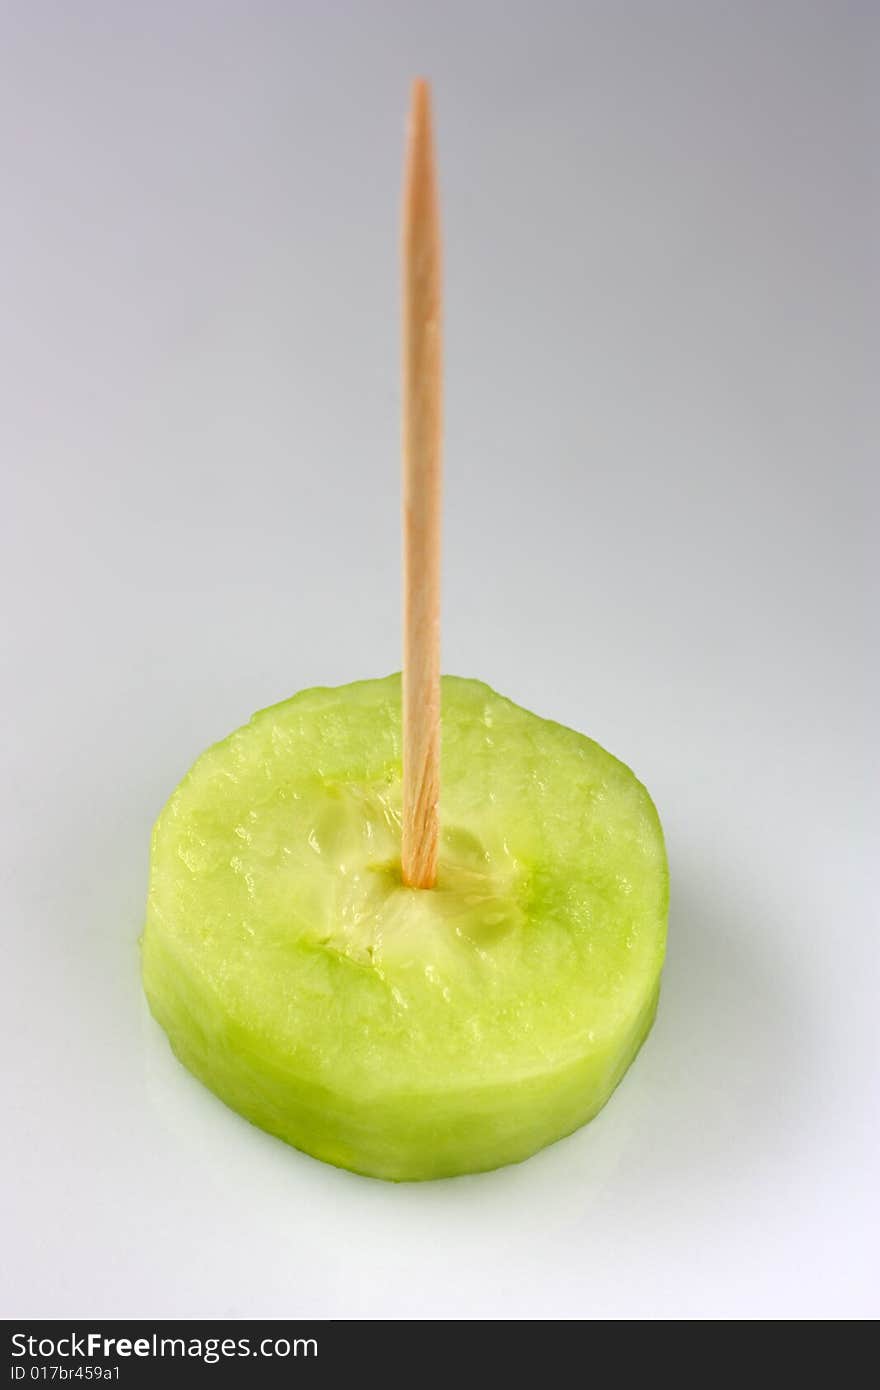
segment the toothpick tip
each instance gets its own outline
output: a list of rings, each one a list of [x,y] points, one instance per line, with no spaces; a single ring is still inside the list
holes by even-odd
[[[412,80],[411,87],[411,104],[410,115],[414,130],[423,130],[431,125],[431,85],[428,79],[421,77],[417,77]]]

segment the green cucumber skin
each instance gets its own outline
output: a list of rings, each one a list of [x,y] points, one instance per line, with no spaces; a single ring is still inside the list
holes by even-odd
[[[225,995],[223,978],[201,970],[189,937],[176,935],[167,900],[168,852],[157,844],[185,818],[180,799],[198,775],[198,763],[160,817],[154,836],[151,896],[143,942],[143,979],[149,1006],[182,1063],[225,1103],[257,1126],[316,1158],[359,1174],[394,1181],[418,1181],[489,1170],[520,1161],[584,1125],[604,1106],[645,1040],[656,1014],[665,944],[669,878],[659,822],[650,799],[624,766],[591,744],[593,750],[637,786],[644,799],[647,832],[656,837],[650,915],[651,951],[638,965],[637,978],[601,1035],[587,1043],[576,1035],[565,1055],[552,1055],[545,1065],[516,1066],[501,1079],[487,1063],[486,1075],[429,1075],[425,1084],[416,1071],[383,1071],[374,1077],[359,1062],[360,1036],[352,1035],[350,1075],[344,1056],[323,1069],[268,1035],[264,1019],[250,1018],[235,994]],[[289,720],[313,701],[358,699],[358,692],[391,685],[386,698],[394,701],[397,677],[381,682],[360,682],[341,691],[307,691],[260,714],[255,720]],[[444,704],[478,691],[513,710],[517,708],[476,683],[444,679]],[[539,723],[567,740],[582,738],[544,720]],[[222,758],[229,739],[208,752]]]

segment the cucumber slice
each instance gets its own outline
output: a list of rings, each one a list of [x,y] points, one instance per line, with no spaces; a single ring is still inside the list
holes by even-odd
[[[630,770],[589,739],[512,704],[478,681],[443,678],[442,835],[438,886],[429,892],[403,886],[399,867],[401,784],[400,677],[308,691],[264,711],[201,757],[171,797],[154,829],[142,975],[149,1004],[180,1060],[224,1101],[261,1128],[330,1163],[384,1179],[425,1179],[488,1169],[520,1160],[585,1123],[601,1108],[630,1064],[654,1020],[665,947],[669,879],[661,827],[649,795]]]

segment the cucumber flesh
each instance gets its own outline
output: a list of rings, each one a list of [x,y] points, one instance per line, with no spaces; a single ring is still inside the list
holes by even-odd
[[[175,791],[155,826],[142,960],[146,998],[181,1061],[213,1091],[247,1119],[310,1154],[357,1172],[398,1180],[448,1176],[516,1162],[589,1120],[604,1104],[639,1048],[654,1018],[665,948],[668,878],[662,831],[651,798],[629,769],[586,737],[526,712],[477,681],[446,677],[443,682],[441,849],[437,888],[427,891],[405,887],[400,876],[401,748],[399,675],[333,689],[311,689],[269,709],[203,755]]]

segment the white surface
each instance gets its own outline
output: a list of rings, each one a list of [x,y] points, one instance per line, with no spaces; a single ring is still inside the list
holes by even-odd
[[[5,7],[0,132],[5,195],[0,368],[4,385],[4,952],[2,1016],[5,1033],[2,1312],[8,1316],[697,1317],[876,1316],[877,928],[874,884],[877,668],[869,629],[877,494],[867,457],[871,258],[869,57],[878,12],[870,4],[283,4],[31,5]],[[587,1129],[516,1169],[434,1185],[396,1187],[352,1177],[286,1149],[225,1110],[176,1064],[141,1000],[137,958],[151,820],[200,748],[295,688],[384,673],[398,665],[396,222],[407,78],[422,69],[435,77],[447,237],[448,395],[445,669],[480,676],[523,704],[587,731],[632,764],[653,792],[667,830],[673,881],[668,967],[657,1029],[608,1109]]]

